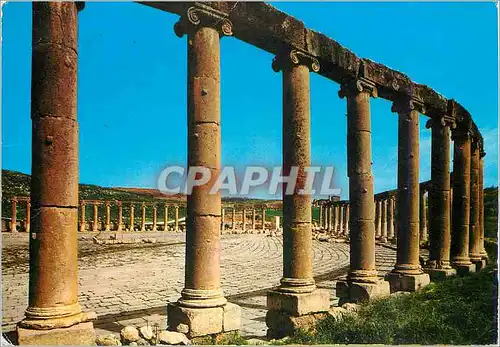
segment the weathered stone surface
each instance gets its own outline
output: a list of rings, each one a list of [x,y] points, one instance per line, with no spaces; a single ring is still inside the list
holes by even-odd
[[[357,312],[360,310],[360,305],[353,303],[346,303],[342,305],[342,308],[346,310],[346,311],[350,313]]]
[[[349,302],[361,302],[369,300],[386,296],[390,295],[390,286],[388,282],[380,279],[372,283],[355,282],[339,281],[337,282],[336,291],[337,296],[340,298],[342,303]]]
[[[161,331],[159,334],[159,341],[160,343],[164,343],[170,345],[185,345],[190,344],[190,340],[187,338],[185,334],[179,332],[171,331]]]
[[[139,332],[141,337],[147,340],[151,340],[153,338],[154,334],[153,329],[152,327],[148,325],[149,326],[144,326],[139,328]]]
[[[424,271],[430,276],[430,280],[434,282],[435,281],[440,281],[445,279],[448,277],[453,276],[457,274],[456,270],[452,268],[442,269],[430,269],[424,268]]]
[[[310,314],[299,316],[293,316],[283,311],[269,310],[266,315],[266,324],[269,328],[267,334],[267,338],[280,338],[287,336],[300,329],[308,331],[314,331],[317,321],[318,321],[327,317],[327,312]]]
[[[94,345],[96,340],[95,332],[92,323],[87,322],[74,325],[68,328],[60,328],[48,330],[38,330],[19,328],[17,329],[18,341],[19,345],[81,345],[83,346]]]
[[[330,303],[330,295],[328,291],[323,289],[317,289],[310,293],[285,293],[277,291],[270,291],[267,296],[267,309],[270,310],[283,311],[291,315],[299,316],[311,313],[328,311]]]
[[[114,334],[106,334],[108,335],[103,335],[98,337],[96,340],[96,344],[100,346],[120,346],[122,345],[119,337],[118,337]]]
[[[179,306],[177,303],[169,303],[167,307],[168,325],[168,330],[177,331],[178,324],[184,324],[189,327],[189,331],[186,335],[190,338],[212,334],[218,333],[223,331],[223,307],[203,308],[188,308]]]
[[[226,332],[237,330],[239,330],[241,325],[241,309],[239,305],[227,302],[223,307],[223,331]]]
[[[132,326],[125,326],[120,332],[121,339],[123,343],[137,342],[140,338],[138,329]]]
[[[430,283],[430,278],[427,273],[411,275],[412,274],[400,274],[392,272],[386,275],[387,280],[390,284],[391,293],[393,292],[402,291],[413,292],[417,291],[421,289]]]
[[[335,319],[336,321],[340,321],[341,320],[349,313],[348,310],[342,307],[331,307],[328,312],[328,315]]]

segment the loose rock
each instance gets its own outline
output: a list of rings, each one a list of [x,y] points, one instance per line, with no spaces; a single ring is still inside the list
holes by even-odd
[[[178,332],[170,331],[161,331],[159,335],[159,342],[162,343],[173,345],[186,345],[190,343],[189,339],[182,333]]]
[[[139,327],[139,332],[142,337],[147,340],[151,340],[152,339],[154,334],[151,326],[144,326],[140,328]]]
[[[360,307],[360,305],[353,303],[346,303],[341,307],[343,308],[348,312],[355,312],[359,311]]]
[[[121,330],[120,335],[123,343],[137,342],[139,339],[139,330],[132,326],[127,326]]]
[[[122,344],[119,338],[113,334],[109,334],[107,335],[99,336],[96,340],[96,344],[99,346],[121,346]]]

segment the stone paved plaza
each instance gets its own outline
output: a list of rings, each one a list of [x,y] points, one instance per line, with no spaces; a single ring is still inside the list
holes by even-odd
[[[79,300],[84,310],[97,312],[98,318],[95,324],[98,335],[108,332],[119,332],[124,325],[165,324],[167,302],[177,300],[183,287],[184,274],[185,234],[177,233],[151,233],[144,236],[157,238],[156,244],[113,244],[97,245],[92,242],[93,232],[79,236]],[[265,337],[266,291],[279,283],[282,273],[282,238],[262,235],[243,234],[239,235],[223,235],[221,263],[222,275],[222,287],[229,301],[236,303],[242,307],[242,334],[247,337]],[[3,316],[2,327],[4,332],[14,330],[16,322],[22,320],[28,297],[28,235],[3,233],[2,242],[3,286],[2,290]],[[349,261],[349,244],[314,241],[313,250],[314,273],[318,287],[330,290],[335,301],[335,279],[347,273]],[[395,263],[395,250],[377,245],[376,250],[378,270],[382,273],[390,271]]]

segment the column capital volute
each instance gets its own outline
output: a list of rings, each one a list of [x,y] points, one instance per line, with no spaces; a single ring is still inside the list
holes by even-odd
[[[444,116],[431,118],[427,120],[426,125],[425,125],[427,129],[434,128],[434,127],[439,128],[450,127],[450,129],[455,129],[457,125],[454,119],[443,115]]]
[[[425,107],[424,103],[420,100],[404,95],[406,96],[401,96],[396,98],[393,102],[391,109],[391,111],[400,114],[407,114],[413,111],[417,111],[420,113],[425,113]]]
[[[179,20],[174,26],[174,32],[178,37],[182,37],[186,34],[191,34],[200,28],[209,27],[218,31],[221,36],[232,36],[232,26],[233,26],[226,13],[217,10],[205,5],[197,3],[196,5],[188,8],[185,14],[182,15]]]
[[[472,126],[471,122],[469,118],[462,118],[460,122],[457,122],[457,127],[454,129],[452,129],[452,138],[454,141],[458,139],[465,140],[471,140],[473,135]]]
[[[289,69],[294,66],[304,65],[308,67],[310,71],[319,72],[320,68],[319,62],[316,58],[309,54],[295,49],[288,49],[281,52],[274,57],[272,63],[272,69],[277,72],[284,70]]]
[[[373,81],[362,77],[355,79],[351,79],[341,84],[341,87],[338,93],[339,97],[342,98],[359,94],[360,93],[368,93],[372,97],[378,97],[378,93],[376,85]]]
[[[75,1],[75,4],[78,12],[83,10],[85,7],[85,2],[83,1]]]
[[[479,154],[481,159],[485,157],[486,153],[482,147],[480,150],[480,153]]]

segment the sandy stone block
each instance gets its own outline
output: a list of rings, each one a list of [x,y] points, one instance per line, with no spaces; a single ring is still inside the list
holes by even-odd
[[[425,273],[416,275],[404,275],[392,272],[386,275],[386,279],[390,284],[390,289],[391,293],[399,291],[415,292],[421,289],[430,283],[430,279],[429,274]]]
[[[19,345],[83,345],[81,346],[95,345],[96,337],[92,322],[87,322],[74,325],[68,328],[62,328],[47,330],[36,330],[20,328],[17,328],[18,340]]]
[[[299,316],[311,313],[328,311],[330,304],[330,295],[328,291],[323,289],[318,289],[310,293],[299,294],[293,293],[284,293],[276,291],[270,291],[267,296],[267,306],[268,310],[283,311],[291,315]]]
[[[381,280],[376,283],[358,283],[352,282],[350,283],[344,280],[342,281],[338,281],[336,285],[336,295],[340,298],[342,303],[351,302],[355,302],[368,301],[372,299],[390,295],[390,285],[388,281]]]
[[[71,120],[60,118],[47,117],[47,118],[33,120],[33,157],[32,190],[33,196],[37,198],[32,203],[34,208],[38,204],[42,205],[61,206],[78,206],[78,126],[76,122]]]
[[[176,331],[179,324],[184,324],[189,327],[189,331],[187,335],[190,338],[212,334],[218,333],[223,331],[223,307],[207,308],[188,308],[179,306],[177,303],[169,303],[167,307],[167,315],[168,329]]]
[[[432,281],[441,281],[447,278],[447,277],[454,276],[457,274],[456,270],[452,268],[448,269],[424,269],[424,271],[428,274],[429,274],[431,282]]]
[[[241,325],[241,308],[237,305],[229,302],[223,306],[223,331],[226,332],[235,330],[239,330]]]
[[[283,311],[269,310],[266,315],[266,324],[268,328],[267,337],[270,338],[281,338],[290,335],[295,331],[302,329],[308,331],[314,331],[317,321],[326,318],[328,314],[326,312],[310,314],[299,316],[293,316]]]
[[[476,265],[472,263],[473,264],[467,265],[454,265],[455,270],[456,268],[457,274],[457,275],[461,276],[465,276],[471,273],[477,272],[476,271]]]

